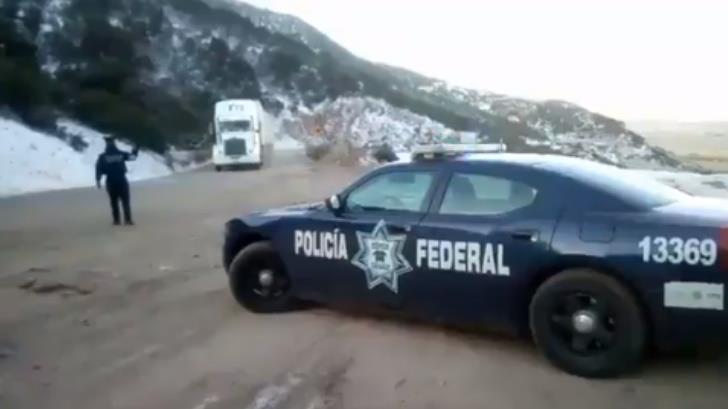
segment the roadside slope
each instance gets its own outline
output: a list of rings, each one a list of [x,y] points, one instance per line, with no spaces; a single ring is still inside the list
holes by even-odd
[[[59,121],[58,126],[62,131],[64,139],[36,131],[12,120],[0,118],[0,196],[9,196],[34,192],[92,186],[94,182],[95,162],[97,157],[104,149],[103,134],[70,121]],[[129,179],[140,180],[169,175],[173,172],[166,164],[162,156],[152,153],[142,151],[136,161],[129,163]],[[123,150],[132,150],[126,143],[117,143]]]

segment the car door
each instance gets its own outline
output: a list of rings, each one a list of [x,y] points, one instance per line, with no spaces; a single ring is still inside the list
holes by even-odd
[[[318,229],[335,232],[346,240],[346,260],[332,264],[323,259],[310,258],[303,260],[307,271],[314,271],[318,279],[317,288],[326,288],[325,293],[319,292],[318,297],[329,302],[349,304],[374,304],[396,307],[402,305],[398,293],[403,281],[413,274],[414,243],[411,232],[424,216],[431,203],[439,172],[435,168],[428,166],[409,166],[405,167],[388,167],[370,174],[341,194],[342,208],[340,212],[323,211],[314,222]]]
[[[414,263],[419,272],[401,293],[405,306],[428,318],[468,324],[487,324],[511,328],[522,312],[523,300],[519,298],[533,273],[555,260],[549,244],[562,206],[559,196],[539,177],[539,173],[504,164],[473,166],[462,164],[445,177],[430,211],[414,229],[415,243]]]

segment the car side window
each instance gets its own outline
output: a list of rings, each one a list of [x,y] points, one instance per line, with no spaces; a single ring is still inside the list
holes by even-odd
[[[348,195],[346,203],[347,210],[356,211],[374,211],[391,210],[419,212],[425,208],[425,200],[434,180],[434,173],[425,171],[396,171],[376,176],[355,189]]]
[[[439,210],[440,214],[471,215],[495,215],[504,214],[531,205],[535,200],[538,193],[536,189],[522,183],[503,178],[471,173],[454,173],[449,183],[442,203]]]

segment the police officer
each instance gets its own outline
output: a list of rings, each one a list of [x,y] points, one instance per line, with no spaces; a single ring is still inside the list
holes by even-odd
[[[130,207],[130,196],[129,185],[126,175],[127,169],[125,163],[127,161],[135,160],[138,155],[139,147],[135,148],[132,153],[125,152],[121,150],[115,145],[114,138],[110,136],[105,138],[106,142],[106,148],[104,152],[99,155],[96,165],[96,182],[99,189],[101,188],[101,180],[102,176],[106,175],[106,187],[110,201],[114,225],[120,225],[119,202],[123,205],[124,220],[126,225],[134,225]]]

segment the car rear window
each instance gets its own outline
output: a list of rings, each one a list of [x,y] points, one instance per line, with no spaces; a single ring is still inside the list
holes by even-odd
[[[581,160],[575,161],[571,164],[543,164],[538,166],[556,171],[623,201],[632,206],[643,209],[653,208],[669,204],[690,196],[686,193],[633,171],[628,171],[615,167]]]
[[[392,210],[417,212],[422,210],[425,206],[425,199],[434,179],[434,173],[427,171],[396,171],[376,176],[354,190],[349,195],[347,199],[347,206],[352,210]]]
[[[535,200],[537,193],[536,189],[518,182],[507,179],[480,174],[464,173],[455,173],[449,183],[439,211],[442,214],[475,215],[497,215],[511,212],[531,205]]]

